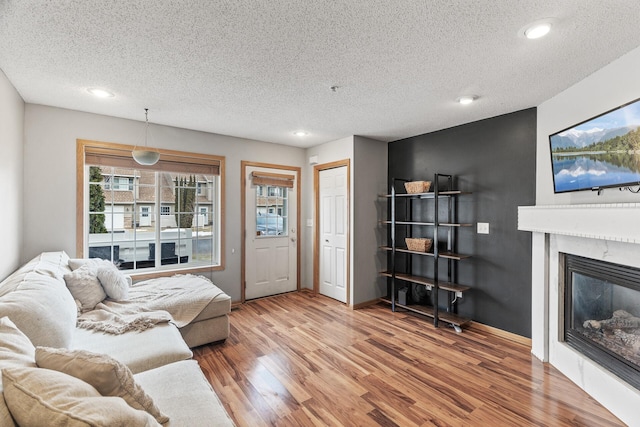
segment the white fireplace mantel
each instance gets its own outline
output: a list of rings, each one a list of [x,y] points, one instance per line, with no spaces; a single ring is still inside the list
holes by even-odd
[[[616,203],[612,204],[553,205],[522,206],[518,207],[518,230],[525,231],[590,238],[640,244],[640,203]]]

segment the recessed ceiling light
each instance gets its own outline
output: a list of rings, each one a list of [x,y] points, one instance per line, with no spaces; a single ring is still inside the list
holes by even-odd
[[[528,39],[537,39],[547,35],[550,31],[553,25],[555,20],[552,18],[546,18],[544,19],[538,20],[528,24],[520,29],[519,34],[520,35]]]
[[[542,23],[544,24],[540,24],[530,27],[525,30],[525,36],[529,39],[535,39],[540,38],[548,34],[551,28],[551,25],[547,23]]]
[[[308,135],[308,132],[304,131],[296,131],[292,134],[296,135],[294,136],[303,137]]]
[[[103,98],[114,97],[113,93],[104,89],[96,88],[88,88],[87,91],[97,97]]]
[[[461,104],[463,105],[467,105],[470,104],[475,101],[478,97],[474,95],[469,95],[471,96],[463,96],[459,97],[456,101]]]

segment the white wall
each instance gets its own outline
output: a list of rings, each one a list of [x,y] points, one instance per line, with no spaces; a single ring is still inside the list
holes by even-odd
[[[76,138],[135,145],[140,143],[144,135],[144,126],[142,122],[31,104],[27,104],[25,112],[24,169],[24,250],[21,255],[23,262],[46,250],[64,250],[75,257],[76,179]],[[152,125],[150,131],[152,144],[160,148],[226,156],[225,257],[226,261],[225,270],[212,273],[212,280],[236,301],[240,300],[241,293],[240,274],[241,261],[240,166],[242,160],[303,167],[305,163],[305,150],[298,148],[164,126]],[[11,176],[8,182],[20,182],[15,176]],[[303,184],[302,192],[312,191]],[[302,207],[303,218],[309,216]],[[2,244],[2,249],[14,246]],[[15,219],[11,224],[20,223]]]
[[[1,70],[0,73],[0,199],[2,207],[0,211],[0,280],[4,279],[19,266],[21,257],[22,247],[23,187],[23,131],[25,103]]]
[[[633,194],[612,189],[607,189],[599,196],[594,192],[588,191],[554,194],[549,143],[549,135],[569,127],[640,97],[640,46],[576,84],[538,106],[537,111],[537,168],[536,205],[626,202],[640,202],[640,195]]]
[[[380,199],[378,195],[388,193],[387,185],[388,177],[388,147],[387,143],[356,136],[354,140],[353,173],[353,219],[353,259],[352,304],[358,304],[371,301],[386,294],[386,278],[380,277],[378,273],[386,268],[387,251],[380,251],[379,246],[386,243],[386,227],[381,227],[379,221],[387,217],[387,199]]]

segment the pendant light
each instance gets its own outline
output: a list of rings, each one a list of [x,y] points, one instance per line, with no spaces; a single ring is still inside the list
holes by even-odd
[[[147,143],[148,137],[149,126],[148,117],[148,108],[145,108],[145,132],[144,147],[139,148],[136,144],[132,152],[133,159],[140,165],[149,166],[156,164],[160,158],[160,154],[157,150],[149,148]]]

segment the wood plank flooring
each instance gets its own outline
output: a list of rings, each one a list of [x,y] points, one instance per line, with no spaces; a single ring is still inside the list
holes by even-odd
[[[527,345],[470,328],[459,334],[447,327],[436,328],[424,318],[407,313],[392,313],[387,305],[376,305],[354,311],[340,303],[325,297],[305,292],[282,295],[246,303],[231,313],[231,334],[226,343],[199,347],[194,350],[195,356],[227,410],[238,426],[567,426],[622,426],[620,421],[555,369],[532,356]]]

